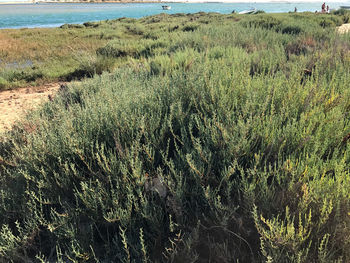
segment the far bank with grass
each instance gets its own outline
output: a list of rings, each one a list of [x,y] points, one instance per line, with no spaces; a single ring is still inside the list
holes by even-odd
[[[172,15],[162,14],[137,20],[129,18],[123,18],[98,22],[87,22],[83,24],[65,24],[59,28],[17,29],[0,30],[0,90],[59,81],[69,81],[93,76],[95,73],[100,74],[104,71],[111,71],[123,65],[132,63],[136,60],[147,60],[152,57],[167,56],[171,54],[178,43],[183,43],[182,39],[189,39],[192,32],[199,27],[209,24],[221,27],[221,23],[235,25],[243,30],[248,27],[257,27],[271,30],[286,35],[286,40],[293,39],[295,35],[301,38],[308,32],[329,31],[331,35],[337,26],[349,22],[349,14],[342,10],[334,15],[306,13],[294,14],[258,14],[250,16],[246,16],[235,14],[230,15],[208,14],[200,13],[193,15],[178,14]],[[200,46],[206,44],[200,39],[196,39]],[[252,40],[249,45],[255,46]]]

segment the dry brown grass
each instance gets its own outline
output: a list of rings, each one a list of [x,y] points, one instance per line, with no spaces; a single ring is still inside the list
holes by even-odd
[[[87,58],[96,57],[96,50],[106,45],[109,40],[101,37],[106,29],[102,27],[95,28],[47,28],[25,29],[10,29],[0,30],[0,90],[9,89],[26,86],[36,86],[48,83],[66,80],[68,75],[77,70]]]
[[[71,53],[78,50],[82,50],[90,52],[94,52],[99,47],[103,46],[107,41],[103,39],[91,38],[81,38],[81,31],[77,30],[63,30],[58,28],[54,29],[45,29],[32,29],[10,30],[4,30],[0,31],[0,52],[5,55],[5,61],[9,62],[25,60],[25,59],[36,60],[43,62],[49,58],[62,59],[73,54]],[[88,30],[93,30],[91,29],[85,29]]]
[[[22,55],[25,50],[27,50],[26,44],[22,39],[14,38],[10,35],[5,32],[1,32],[0,35],[0,51],[2,55],[2,57],[6,59],[10,59]]]

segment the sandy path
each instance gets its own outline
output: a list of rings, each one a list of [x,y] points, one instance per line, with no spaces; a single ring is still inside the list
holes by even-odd
[[[337,29],[340,34],[342,34],[346,33],[350,31],[350,24],[348,23],[349,24],[344,24],[338,27]]]
[[[36,107],[41,103],[45,101],[49,100],[49,96],[53,96],[60,87],[60,83],[55,83],[38,87],[22,88],[13,90],[5,91],[0,92],[0,133],[10,129],[15,122],[25,115],[26,111],[30,110]]]

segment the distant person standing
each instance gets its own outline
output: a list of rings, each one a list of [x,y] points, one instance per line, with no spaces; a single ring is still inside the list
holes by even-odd
[[[328,14],[329,12],[329,6],[327,4],[326,10]]]
[[[322,5],[322,13],[325,13],[326,10],[326,6],[324,2]]]
[[[295,7],[294,11],[296,14],[297,10],[297,7]]]

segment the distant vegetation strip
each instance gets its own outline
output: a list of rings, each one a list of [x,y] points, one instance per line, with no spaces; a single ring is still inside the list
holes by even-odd
[[[224,17],[237,26],[245,26],[260,27],[273,30],[281,33],[305,35],[306,31],[318,30],[319,27],[332,31],[337,26],[349,21],[349,14],[344,11],[340,11],[335,15],[316,15],[311,13],[293,14],[257,14],[253,16],[243,16],[235,14],[221,16],[217,14],[204,15],[200,14],[194,15],[197,19],[181,14],[171,16],[164,14],[138,20],[127,18],[97,22],[87,22],[83,24],[68,24],[52,29],[43,28],[37,29],[14,29],[0,30],[0,90],[30,85],[39,85],[46,82],[61,81],[67,81],[81,78],[105,71],[110,71],[131,61],[129,59],[147,59],[149,55],[141,53],[146,51],[136,49],[142,49],[145,42],[158,42],[151,39],[159,36],[165,45],[171,47],[170,37],[175,37],[182,32],[186,37],[186,32],[191,31],[203,24],[210,23],[217,23],[217,17]],[[119,40],[121,55],[104,56],[100,50],[108,48],[112,45],[116,46]],[[128,45],[130,49],[134,48],[136,53],[130,56],[121,50]],[[166,55],[170,51],[164,50],[161,54]],[[155,23],[149,22],[157,20],[165,21]],[[153,49],[149,46],[144,46],[145,49]],[[300,19],[300,23],[295,20]]]
[[[333,15],[304,13],[241,16],[198,13],[190,15],[159,15],[136,20],[127,18],[83,25],[66,25],[58,29],[7,30],[2,32],[8,42],[2,76],[4,85],[24,84],[49,79],[87,79],[78,84],[62,86],[56,98],[28,116],[0,140],[0,261],[13,262],[350,262],[350,256],[350,78],[350,40],[348,34],[338,35],[334,27],[349,20],[349,13],[341,11]]]

